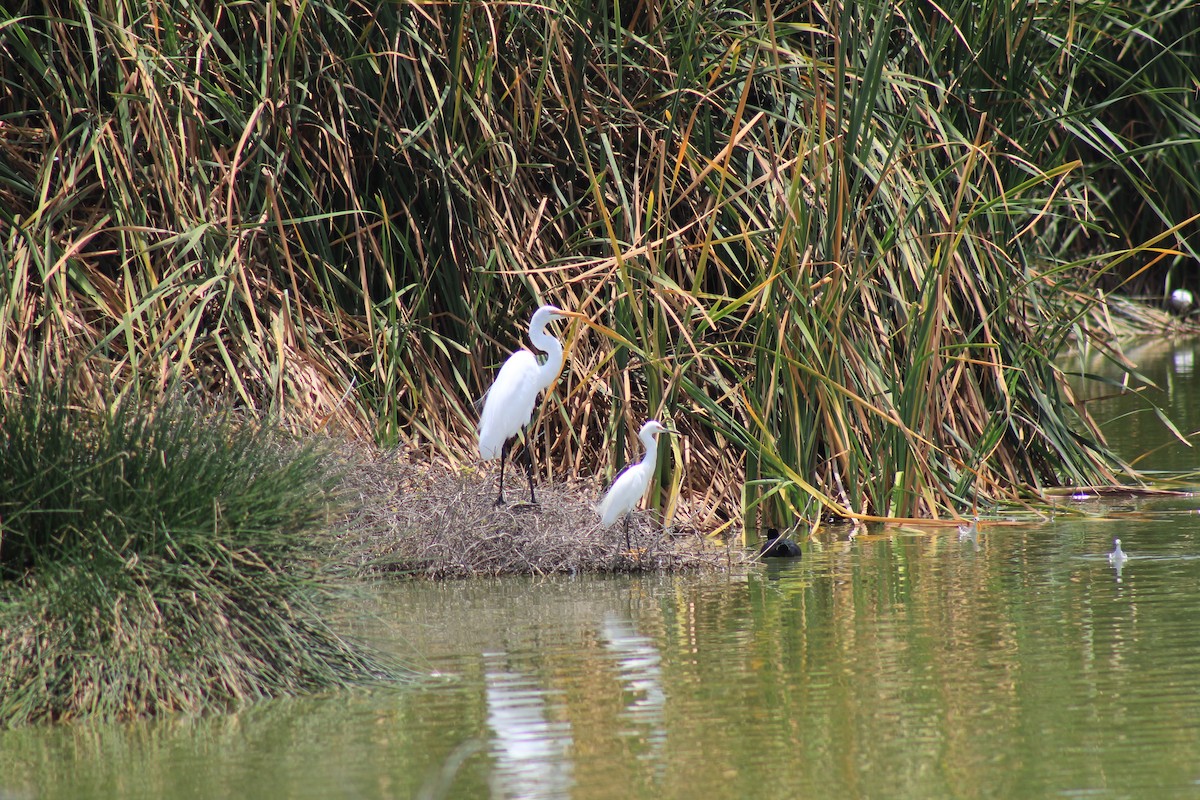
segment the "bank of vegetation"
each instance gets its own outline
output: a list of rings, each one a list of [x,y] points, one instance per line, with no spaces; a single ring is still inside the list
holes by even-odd
[[[1184,3],[1118,4],[948,2],[341,3],[24,2],[4,11],[0,183],[4,269],[0,364],[7,388],[20,387],[36,369],[79,365],[122,392],[157,392],[176,379],[307,427],[334,425],[389,441],[418,439],[447,458],[469,461],[477,398],[537,303],[550,300],[600,317],[633,345],[575,331],[565,380],[543,414],[537,446],[550,476],[611,474],[637,449],[631,433],[648,413],[671,416],[686,435],[686,454],[659,504],[713,527],[761,506],[770,516],[813,515],[822,506],[865,515],[945,515],[1053,485],[1113,480],[1116,466],[1081,413],[1063,398],[1054,358],[1106,287],[1192,258],[1188,199],[1197,192],[1196,39]]]
[[[633,433],[648,415],[667,417],[679,431],[652,502],[672,521],[716,532],[804,517],[950,517],[990,503],[1024,502],[1050,486],[1112,482],[1132,474],[1106,450],[1086,410],[1072,403],[1055,360],[1068,341],[1104,341],[1104,301],[1112,288],[1194,286],[1193,201],[1200,193],[1200,125],[1195,104],[1197,36],[1185,3],[950,2],[681,2],[416,3],[113,0],[102,4],[20,0],[0,10],[0,384],[6,404],[37,396],[38,376],[71,376],[72,401],[98,415],[78,447],[110,446],[52,480],[105,480],[88,495],[53,495],[49,482],[3,513],[4,590],[29,589],[2,612],[44,622],[56,647],[92,633],[55,627],[82,597],[117,642],[155,642],[159,624],[185,624],[196,609],[156,602],[154,590],[203,577],[221,588],[195,594],[215,635],[237,609],[271,610],[263,592],[311,589],[293,534],[318,518],[302,496],[279,541],[210,543],[186,533],[224,524],[226,496],[185,471],[174,475],[198,517],[130,517],[93,505],[129,480],[124,408],[154,409],[171,390],[232,399],[249,417],[405,445],[443,463],[471,464],[477,399],[542,301],[588,312],[620,337],[570,327],[567,369],[534,428],[543,479],[606,479],[638,452]],[[329,665],[300,665],[280,679],[307,686],[367,668],[308,618],[299,600],[277,606],[317,636]],[[5,623],[5,709],[12,681],[49,690],[46,662]],[[167,691],[157,667],[120,691],[85,693],[44,719]],[[132,425],[154,441],[174,441],[156,413]],[[132,559],[121,543],[149,535],[152,545]],[[126,628],[123,612],[144,609],[148,628]],[[220,697],[255,695],[259,690],[231,681]],[[42,534],[12,534],[14,518],[41,526]],[[76,503],[92,503],[86,529],[73,522]],[[59,687],[103,687],[107,674]],[[46,456],[71,453],[63,432]],[[106,579],[125,581],[119,608]],[[176,443],[184,457],[204,448]]]

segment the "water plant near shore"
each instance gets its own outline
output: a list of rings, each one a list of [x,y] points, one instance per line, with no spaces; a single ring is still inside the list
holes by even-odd
[[[549,399],[539,461],[551,475],[615,473],[636,449],[630,422],[670,410],[685,437],[657,502],[708,528],[767,515],[947,516],[988,500],[1016,501],[1055,484],[1114,480],[1121,469],[1063,391],[1054,358],[1068,337],[1084,335],[1080,307],[1100,302],[1096,272],[1125,277],[1186,252],[1187,198],[1196,197],[1193,30],[1184,4],[981,3],[795,2],[306,3],[72,4],[24,1],[1,13],[3,125],[0,129],[0,249],[10,255],[0,282],[0,381],[26,379],[42,352],[144,388],[183,379],[306,426],[336,425],[424,443],[451,459],[469,459],[477,398],[541,300],[604,316],[632,347],[575,335],[562,389]],[[1135,104],[1139,126],[1128,131],[1119,110]]]
[[[91,718],[121,719],[178,711],[194,712],[230,707],[258,699],[350,685],[400,673],[337,632],[326,621],[334,588],[322,565],[337,476],[320,447],[292,445],[267,429],[176,399],[149,410],[128,399],[99,414],[72,404],[63,388],[0,394],[0,726]]]

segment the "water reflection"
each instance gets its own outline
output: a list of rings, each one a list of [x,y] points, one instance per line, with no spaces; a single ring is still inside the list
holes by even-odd
[[[570,755],[572,740],[570,722],[553,718],[559,714],[550,704],[548,694],[535,677],[506,669],[504,653],[485,653],[485,691],[488,723],[493,733],[491,751],[495,760],[491,786],[493,798],[520,798],[524,800],[541,800],[568,797],[574,783]]]
[[[1114,560],[1110,562],[1115,576],[1116,582],[1119,584],[1123,583],[1122,573],[1125,567],[1126,559],[1124,558],[1118,560]]]
[[[1088,411],[1100,420],[1111,447],[1142,469],[1193,473],[1200,465],[1200,450],[1183,445],[1176,434],[1163,424],[1154,410],[1158,408],[1185,439],[1200,429],[1200,374],[1195,369],[1196,352],[1200,347],[1200,340],[1175,341],[1152,338],[1125,347],[1124,352],[1136,369],[1132,376],[1100,350],[1077,354],[1065,366],[1069,372],[1096,377],[1100,380],[1075,376],[1070,381],[1074,394],[1087,404]]]
[[[658,761],[666,741],[664,722],[666,695],[662,685],[661,656],[654,640],[637,633],[632,620],[615,612],[608,612],[604,618],[601,633],[604,646],[616,659],[618,678],[628,698],[622,716],[629,722],[629,728],[624,734],[646,742],[646,751],[636,753],[637,758]]]
[[[401,653],[419,653],[430,669],[452,677],[423,685],[261,705],[240,714],[122,726],[35,729],[0,733],[0,792],[39,798],[340,797],[569,797],[573,800],[755,797],[1020,798],[1085,794],[1104,798],[1195,796],[1200,772],[1200,633],[1194,610],[1200,597],[1200,521],[1196,497],[1137,503],[1134,512],[1015,526],[982,519],[965,539],[952,529],[846,532],[826,528],[800,559],[735,573],[642,578],[472,581],[381,585],[358,633]],[[1130,556],[1120,572],[1106,557],[1118,535]]]
[[[1173,362],[1175,374],[1185,377],[1190,377],[1194,372],[1195,351],[1191,348],[1179,349],[1173,353]]]

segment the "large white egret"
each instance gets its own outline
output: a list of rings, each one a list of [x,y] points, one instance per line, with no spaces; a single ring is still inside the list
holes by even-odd
[[[609,527],[623,516],[627,551],[630,547],[629,532],[629,516],[632,511],[644,494],[654,473],[657,460],[657,436],[663,433],[675,433],[656,420],[649,420],[641,427],[638,436],[647,451],[640,462],[629,466],[620,474],[612,484],[598,508],[602,527]]]
[[[551,305],[544,305],[533,314],[529,327],[529,338],[533,345],[547,355],[543,363],[530,350],[522,349],[514,352],[504,363],[485,397],[478,433],[479,451],[483,460],[501,459],[498,496],[495,505],[504,505],[504,466],[513,438],[529,424],[538,396],[556,380],[563,366],[563,347],[559,340],[545,330],[548,323],[559,317],[585,318],[582,314],[563,310]],[[536,504],[533,481],[532,445],[526,441],[525,453],[530,492],[530,502]]]

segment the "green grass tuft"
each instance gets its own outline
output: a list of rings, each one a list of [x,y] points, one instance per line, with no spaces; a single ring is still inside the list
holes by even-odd
[[[120,719],[176,711],[199,712],[265,698],[348,685],[390,674],[385,665],[332,630],[324,620],[332,590],[323,573],[321,547],[337,478],[320,447],[294,447],[266,428],[242,424],[229,414],[207,411],[176,398],[148,411],[127,400],[98,415],[70,405],[62,388],[0,397],[0,726],[91,717]]]

